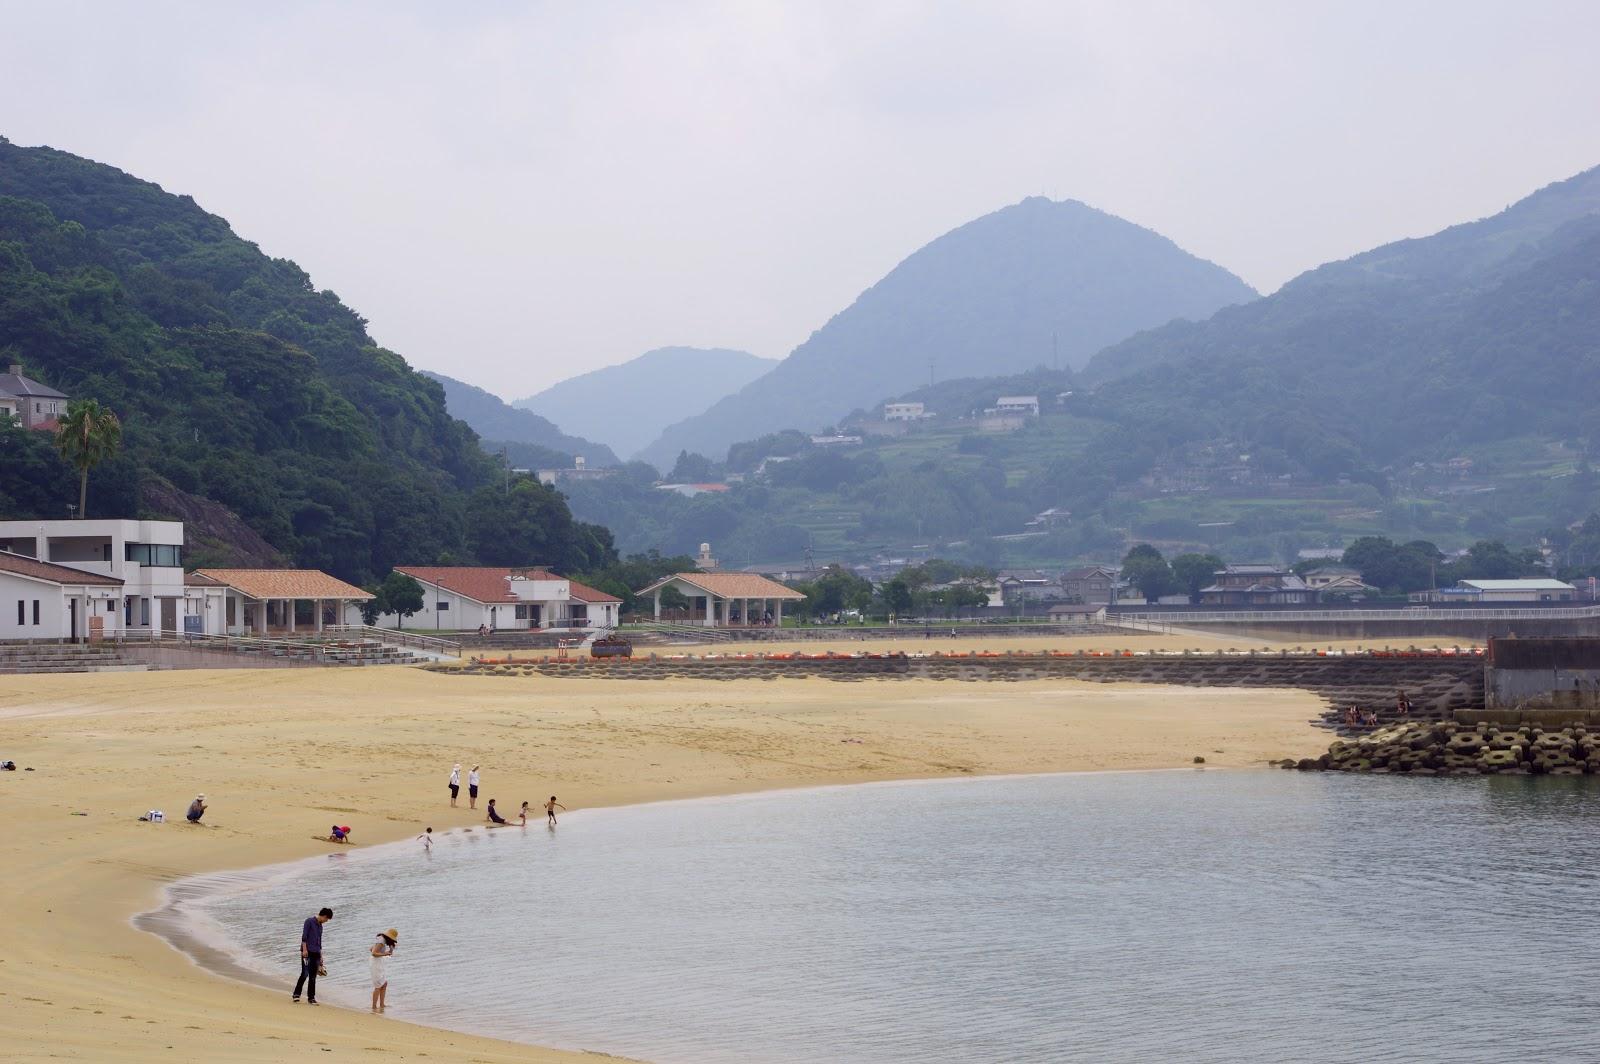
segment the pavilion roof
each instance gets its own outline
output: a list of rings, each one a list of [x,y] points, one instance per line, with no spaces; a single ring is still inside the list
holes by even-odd
[[[224,569],[208,568],[195,571],[199,574],[223,583],[251,599],[338,599],[366,601],[373,597],[370,593],[318,570],[294,569]]]
[[[719,599],[757,599],[802,600],[804,595],[782,584],[757,574],[730,572],[691,572],[668,575],[636,593],[648,594],[675,581],[680,581]]]

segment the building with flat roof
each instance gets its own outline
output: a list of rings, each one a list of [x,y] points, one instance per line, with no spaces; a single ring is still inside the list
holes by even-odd
[[[115,629],[136,634],[177,634],[181,632],[185,588],[182,561],[184,534],[182,522],[115,519],[0,520],[0,551],[112,580],[120,589],[120,617]]]

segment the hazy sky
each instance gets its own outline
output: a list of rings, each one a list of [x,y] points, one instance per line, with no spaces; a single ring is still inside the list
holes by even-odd
[[[738,347],[780,358],[915,248],[958,224],[1031,194],[1079,199],[1159,231],[1268,292],[1301,270],[1381,243],[1493,212],[1537,187],[1600,163],[1600,3],[1061,3],[814,2],[504,3],[0,3],[0,133],[21,145],[46,144],[109,163],[193,197],[271,254],[291,257],[370,320],[372,335],[410,360],[517,398],[572,374],[668,344]]]

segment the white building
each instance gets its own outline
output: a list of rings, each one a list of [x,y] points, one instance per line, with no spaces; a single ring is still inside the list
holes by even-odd
[[[1472,579],[1459,581],[1455,587],[1423,592],[1414,592],[1408,596],[1412,601],[1498,603],[1564,602],[1579,600],[1576,586],[1550,578],[1528,578],[1524,579]]]
[[[373,595],[321,571],[297,569],[229,569],[213,568],[197,570],[185,578],[185,633],[193,635],[292,635],[302,632],[321,632],[325,625],[343,623],[352,604],[370,600]]]
[[[619,472],[615,467],[589,468],[584,457],[578,455],[574,460],[574,465],[570,467],[539,469],[534,472],[542,485],[551,486],[564,482],[598,480],[607,478]]]
[[[0,640],[82,640],[114,637],[119,632],[122,610],[123,583],[121,579],[0,551]]]
[[[925,417],[925,404],[918,402],[899,402],[895,403],[885,403],[883,411],[883,420],[887,422],[900,421],[915,421]]]
[[[182,564],[183,526],[181,522],[100,519],[92,520],[0,520],[0,551],[65,567],[94,576],[110,578],[120,588],[120,616],[116,629],[134,633],[175,634],[181,632],[185,588]]]
[[[1038,417],[1040,408],[1037,395],[1029,396],[999,396],[995,404],[994,411],[1001,414],[1016,414],[1028,417]]]
[[[654,619],[661,620],[661,596],[669,588],[688,598],[687,623],[711,627],[782,625],[783,602],[803,601],[804,595],[762,576],[751,573],[692,572],[669,575],[634,593],[640,596],[652,596]]]
[[[395,570],[416,580],[423,590],[423,608],[402,623],[392,612],[377,619],[380,627],[410,626],[458,631],[473,631],[484,625],[493,630],[524,629],[611,629],[618,625],[621,600],[594,588],[538,568],[396,566]]]

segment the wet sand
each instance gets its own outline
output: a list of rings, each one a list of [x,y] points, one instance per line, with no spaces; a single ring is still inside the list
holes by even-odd
[[[0,973],[0,1055],[9,1060],[266,1062],[300,1058],[448,1062],[568,1062],[597,1059],[404,1024],[404,979],[426,977],[397,966],[389,1016],[289,1004],[288,984],[273,992],[211,975],[130,920],[160,904],[163,885],[192,874],[253,867],[337,850],[311,838],[335,822],[352,825],[358,845],[481,823],[489,796],[509,809],[556,794],[571,808],[817,784],[991,773],[1178,767],[1204,755],[1209,766],[1242,767],[1321,751],[1327,736],[1307,723],[1321,706],[1308,692],[1038,682],[953,687],[932,682],[837,684],[819,680],[576,684],[569,680],[448,677],[405,668],[205,671],[7,677],[0,681],[0,755],[36,771],[0,774],[0,792],[9,830],[0,836],[0,906],[8,917]],[[478,811],[449,808],[445,777],[455,761],[482,764],[484,788]],[[203,827],[184,824],[182,812],[197,791],[212,804]],[[364,986],[365,965],[339,964],[332,979]],[[166,811],[167,824],[142,824],[136,817],[152,807]],[[297,953],[298,927],[286,927],[287,956]],[[377,929],[340,926],[352,942]],[[511,1004],[536,1009],[538,996],[528,992]]]

